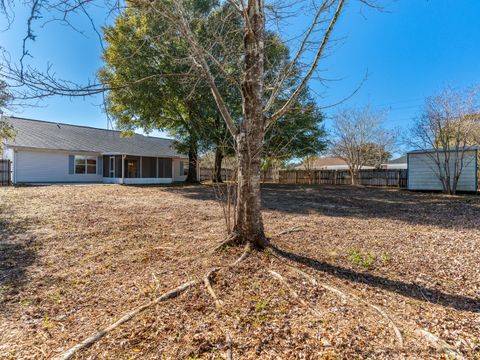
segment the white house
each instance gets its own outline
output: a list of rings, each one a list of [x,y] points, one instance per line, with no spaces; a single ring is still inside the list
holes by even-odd
[[[172,140],[135,134],[133,137],[125,138],[121,136],[121,132],[97,128],[13,117],[3,118],[13,126],[16,135],[14,139],[5,141],[3,157],[12,161],[12,181],[16,184],[59,183],[103,183],[148,184],[170,183],[185,180],[188,170],[188,157],[179,153],[172,147]]]
[[[478,181],[479,169],[478,165],[479,157],[479,152],[478,147],[474,146],[461,150],[457,150],[453,149],[445,151],[440,151],[432,149],[413,151],[407,154],[408,170],[408,190],[444,190],[439,176],[440,170],[437,164],[438,159],[442,167],[445,162],[445,155],[448,151],[450,157],[449,166],[451,175],[455,173],[455,161],[458,155],[458,164],[462,164],[462,168],[459,179],[457,190],[467,192],[474,192],[478,191]],[[463,152],[463,161],[462,159],[460,153]]]

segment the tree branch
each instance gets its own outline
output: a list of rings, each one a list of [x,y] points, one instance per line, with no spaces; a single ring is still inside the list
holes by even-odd
[[[315,70],[327,44],[334,27],[345,4],[345,0],[340,0],[339,4],[324,36],[321,44],[315,56],[315,58],[308,72],[303,79],[291,96],[283,106],[281,109],[280,109],[270,117],[266,119],[265,128],[267,128],[276,121],[284,115],[289,109],[305,86],[308,82]]]

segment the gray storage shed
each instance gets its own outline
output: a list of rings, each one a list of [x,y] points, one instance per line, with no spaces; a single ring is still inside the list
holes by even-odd
[[[443,164],[445,155],[447,151],[450,158],[450,173],[454,175],[455,160],[458,155],[459,159],[458,163],[463,163],[461,174],[458,183],[457,190],[467,192],[477,192],[479,188],[478,184],[479,176],[479,146],[473,146],[460,150],[453,149],[445,150],[428,149],[412,151],[407,154],[408,178],[407,190],[443,190],[442,182],[439,177],[439,169],[436,160],[437,159]],[[463,161],[460,157],[463,150]]]

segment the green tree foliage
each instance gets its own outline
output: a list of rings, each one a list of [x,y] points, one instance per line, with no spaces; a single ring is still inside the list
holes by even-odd
[[[294,158],[303,158],[309,156],[318,154],[326,148],[326,133],[323,124],[324,116],[319,110],[312,98],[309,96],[308,91],[304,91],[286,115],[275,123],[267,132],[265,136],[265,145],[264,156],[266,165],[272,161],[284,163]]]
[[[167,130],[175,139],[175,146],[179,152],[189,153],[193,171],[198,153],[209,150],[217,152],[217,163],[221,164],[223,157],[234,155],[234,141],[223,120],[208,86],[190,63],[179,60],[188,57],[188,44],[177,37],[170,34],[164,23],[155,17],[150,18],[148,14],[128,7],[112,26],[105,28],[105,39],[108,44],[103,56],[105,65],[99,72],[101,81],[112,89],[107,96],[107,106],[119,129],[129,132],[141,127],[147,132],[156,129]],[[317,153],[325,148],[323,123],[323,116],[306,89],[297,100],[290,111],[270,128],[266,136],[264,156],[266,165],[274,159],[282,161]],[[212,68],[230,112],[238,124],[241,120],[242,108],[241,94],[231,82],[240,81],[241,70],[239,62],[243,48],[224,48],[219,41],[217,46],[208,49],[213,56],[223,58],[222,68]],[[236,42],[241,43],[242,32],[233,30],[241,28],[240,19],[228,5],[210,13],[207,9],[212,4],[207,1],[196,4],[206,16],[197,21],[195,28],[200,40],[216,36],[240,37]],[[279,75],[279,71],[289,59],[289,50],[279,38],[267,33],[266,60],[267,76],[273,78]],[[272,107],[272,111],[281,107],[284,102],[280,100]],[[294,85],[297,74],[293,72],[290,81]],[[266,99],[270,96],[267,90]]]

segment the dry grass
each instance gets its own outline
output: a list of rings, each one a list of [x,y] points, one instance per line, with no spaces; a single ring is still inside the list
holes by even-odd
[[[208,269],[230,263],[242,250],[231,248],[216,254],[210,251],[224,236],[222,212],[209,187],[130,187],[106,186],[59,186],[0,189],[0,358],[50,358],[120,317],[123,313],[188,280],[200,278]],[[321,281],[385,309],[392,317],[413,330],[417,327],[427,329],[461,351],[469,359],[480,358],[480,198],[473,196],[446,197],[441,195],[366,188],[272,186],[263,188],[266,232],[271,235],[293,227],[300,227],[304,230],[285,234],[271,240],[289,261]],[[217,310],[208,292],[199,286],[175,299],[149,309],[130,322],[121,326],[86,351],[79,354],[77,358],[157,358],[172,359],[223,358],[226,349],[225,332],[231,334],[233,358],[251,359],[438,358],[442,355],[404,329],[405,346],[400,346],[387,320],[363,306],[355,306],[321,287],[315,287],[284,262],[267,253],[257,253],[230,271],[220,274],[211,284],[224,306]],[[283,286],[267,270],[278,272],[290,282],[290,288]],[[291,296],[293,290],[303,301]]]

